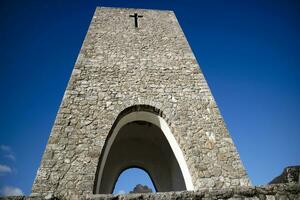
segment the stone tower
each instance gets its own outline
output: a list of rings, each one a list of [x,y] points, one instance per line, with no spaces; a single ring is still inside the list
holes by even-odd
[[[155,186],[157,191],[193,190],[208,188],[218,189],[234,186],[249,186],[250,182],[205,79],[173,12],[154,10],[114,8],[105,8],[101,7],[96,10],[72,73],[60,107],[34,183],[32,189],[32,195],[39,194],[55,193],[63,196],[78,195],[90,195],[100,193],[111,193],[119,174],[124,170],[130,167],[139,167],[148,172]]]

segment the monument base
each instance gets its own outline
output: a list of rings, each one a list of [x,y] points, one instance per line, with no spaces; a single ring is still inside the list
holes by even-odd
[[[61,200],[70,199],[75,200],[79,199],[94,200],[145,200],[169,200],[174,199],[179,200],[183,200],[187,199],[192,200],[205,200],[212,199],[235,200],[239,199],[248,200],[256,200],[260,199],[265,200],[278,200],[276,199],[295,200],[300,199],[300,184],[296,183],[290,184],[275,184],[262,186],[252,187],[238,187],[225,189],[213,190],[184,191],[176,192],[151,193],[137,194],[106,195],[101,195],[79,196],[61,197],[57,197],[53,194],[49,194],[46,196],[33,196],[27,197],[23,196],[13,197],[8,197],[0,198],[0,200],[38,200],[42,199],[53,200]]]

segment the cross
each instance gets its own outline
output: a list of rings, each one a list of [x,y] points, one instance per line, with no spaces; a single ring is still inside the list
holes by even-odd
[[[133,15],[129,15],[129,17],[134,17],[135,19],[135,26],[137,29],[138,25],[138,18],[142,18],[144,16],[139,15],[136,13]]]

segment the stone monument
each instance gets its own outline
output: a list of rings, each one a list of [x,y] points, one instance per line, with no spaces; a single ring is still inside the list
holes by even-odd
[[[156,10],[113,8],[100,7],[96,10],[79,54],[57,115],[39,168],[32,189],[32,196],[54,194],[62,196],[104,194],[112,193],[116,180],[122,171],[131,167],[139,167],[148,172],[158,192],[207,189],[220,189],[238,186],[251,186],[234,144],[227,130],[219,110],[196,60],[173,12]]]

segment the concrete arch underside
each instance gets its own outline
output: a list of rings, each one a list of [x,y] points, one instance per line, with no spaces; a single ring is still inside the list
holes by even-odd
[[[193,190],[193,186],[190,174],[188,169],[182,152],[165,120],[156,114],[143,111],[136,111],[123,116],[115,125],[109,138],[107,139],[105,147],[102,151],[101,159],[100,161],[95,184],[94,193],[99,194],[105,194],[112,193],[116,182],[121,172],[131,167],[138,167],[144,169],[149,175],[152,180],[157,192],[188,190]]]

